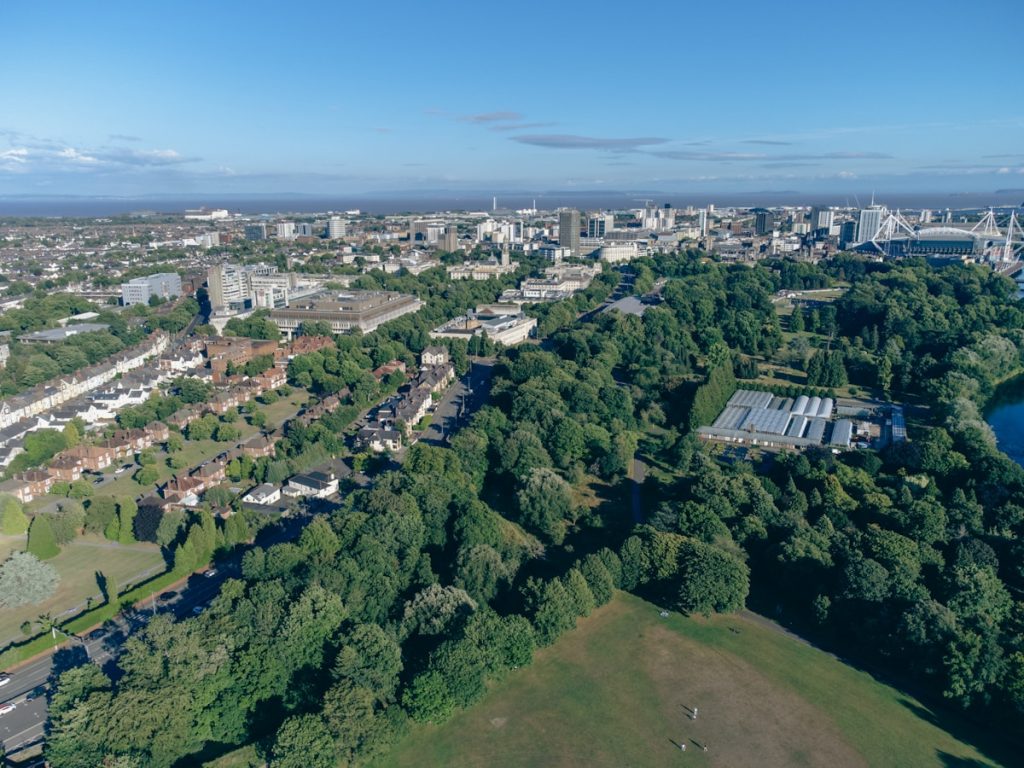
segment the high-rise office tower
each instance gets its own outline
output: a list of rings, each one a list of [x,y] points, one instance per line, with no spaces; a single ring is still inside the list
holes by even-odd
[[[823,230],[827,232],[832,228],[834,221],[834,212],[826,208],[813,207],[811,210],[810,221],[810,228],[811,232],[817,232]]]
[[[861,211],[859,219],[857,238],[859,242],[865,242],[874,238],[882,224],[883,210],[882,206],[872,206]]]
[[[857,231],[857,222],[853,220],[849,220],[842,223],[840,231],[839,243],[841,248],[845,248],[856,241]]]
[[[559,215],[559,245],[569,249],[571,258],[578,258],[580,254],[580,213],[576,210],[562,210]]]
[[[328,222],[327,230],[328,238],[331,239],[341,239],[345,237],[347,233],[347,224],[346,220],[339,217],[331,217]]]
[[[704,209],[698,210],[698,226],[701,237],[706,237],[708,233],[708,210]]]
[[[760,236],[768,234],[772,232],[774,228],[774,218],[770,212],[766,211],[760,211],[756,213],[755,224],[755,233]]]
[[[603,213],[593,215],[588,218],[587,229],[587,236],[590,238],[601,238],[605,237],[606,233],[614,229],[614,216],[611,214],[604,214]]]
[[[457,225],[453,223],[446,224],[443,240],[443,247],[444,251],[453,252],[459,249],[458,239],[458,234]]]
[[[240,305],[249,297],[248,285],[244,271],[239,266],[230,264],[222,264],[208,268],[207,278],[209,301],[214,311]]]
[[[921,224],[932,223],[932,211],[928,209],[923,209],[920,214],[919,220]]]
[[[267,239],[267,225],[262,223],[258,224],[245,225],[244,229],[244,236],[246,240],[253,241],[262,241]]]

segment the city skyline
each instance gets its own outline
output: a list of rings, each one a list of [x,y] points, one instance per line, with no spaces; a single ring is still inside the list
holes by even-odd
[[[403,190],[605,190],[637,188],[712,194],[782,190],[858,195],[879,192],[986,192],[1024,188],[1024,118],[1019,81],[999,77],[1017,61],[1011,25],[995,23],[1014,7],[1000,0],[981,13],[955,16],[919,2],[895,9],[880,3],[861,3],[856,13],[808,3],[779,8],[738,2],[724,21],[718,7],[666,8],[634,20],[609,3],[520,4],[513,13],[441,3],[428,7],[407,3],[346,13],[327,4],[308,3],[286,14],[270,4],[154,8],[112,3],[100,11],[63,3],[57,25],[26,2],[11,3],[0,38],[0,82],[11,110],[0,116],[0,195],[306,194],[347,195]]]

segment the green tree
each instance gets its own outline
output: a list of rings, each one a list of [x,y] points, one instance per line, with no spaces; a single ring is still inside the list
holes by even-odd
[[[111,520],[116,518],[117,512],[116,500],[109,496],[100,496],[90,500],[86,512],[85,528],[88,533],[104,533]]]
[[[181,435],[174,433],[170,433],[165,444],[167,454],[177,453],[182,450],[184,443]]]
[[[440,724],[448,720],[454,711],[455,703],[446,681],[437,670],[428,670],[414,677],[411,685],[404,692],[402,702],[412,719],[418,722]]]
[[[118,541],[122,544],[129,544],[135,542],[134,531],[134,519],[139,509],[133,499],[125,497],[118,500]]]
[[[708,615],[712,612],[730,612],[743,608],[749,589],[749,572],[746,565],[731,555],[716,547],[687,538],[682,545],[679,552],[678,591],[677,604],[682,611],[689,613],[699,612]]]
[[[0,608],[8,609],[44,601],[54,593],[59,582],[59,574],[53,566],[43,562],[34,554],[27,552],[15,552],[0,565]]]
[[[33,518],[28,531],[27,551],[42,560],[54,557],[60,552],[52,526],[46,514],[39,514]]]
[[[140,485],[147,486],[155,485],[159,480],[159,471],[156,466],[150,465],[142,467],[133,475],[133,479]]]
[[[546,581],[530,578],[524,588],[524,600],[528,612],[531,616],[538,644],[542,646],[550,645],[564,632],[574,628],[577,615],[577,606],[559,578]]]
[[[535,468],[524,481],[517,495],[520,522],[530,530],[537,533],[550,542],[560,544],[564,539],[569,525],[575,521],[578,513],[571,486],[554,471],[546,468]]]
[[[270,768],[334,768],[338,761],[333,738],[322,716],[311,714],[291,716],[283,722],[276,735],[272,748],[269,763]]]
[[[477,605],[465,590],[449,586],[444,588],[438,584],[431,584],[406,603],[401,626],[402,634],[406,637],[413,634],[434,635],[442,634],[457,619],[467,615],[476,609]]]
[[[378,700],[382,702],[390,700],[398,686],[399,676],[403,668],[401,648],[396,640],[377,624],[359,624],[344,637],[333,670],[336,679],[345,678],[372,691]]]
[[[120,537],[120,520],[115,507],[115,511],[112,515],[103,531],[104,537],[111,541],[118,541]]]
[[[29,522],[21,504],[15,497],[4,493],[0,498],[0,531],[6,536],[15,536],[24,534],[28,530]]]

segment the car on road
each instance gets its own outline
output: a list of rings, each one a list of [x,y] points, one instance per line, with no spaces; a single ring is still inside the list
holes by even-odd
[[[203,573],[203,577],[210,578],[215,577],[218,573],[216,568],[210,568]]]
[[[192,613],[195,615],[200,615],[205,609],[205,605],[197,605],[192,608]]]
[[[174,591],[169,591],[163,593],[159,595],[159,601],[163,602],[167,602],[172,600],[178,597],[178,592]]]
[[[7,702],[0,705],[0,715],[4,715],[9,713],[15,710],[17,708],[13,702]]]
[[[0,686],[4,686],[11,682],[11,676],[8,674],[0,674]]]
[[[40,685],[28,692],[26,696],[26,702],[45,697],[48,689],[46,685]]]
[[[99,628],[94,630],[88,634],[88,639],[93,640],[98,640],[106,636],[106,630],[102,628]]]

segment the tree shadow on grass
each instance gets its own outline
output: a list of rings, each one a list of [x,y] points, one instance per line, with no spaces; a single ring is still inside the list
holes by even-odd
[[[1000,739],[991,729],[969,720],[961,713],[939,707],[928,708],[904,696],[899,696],[899,703],[919,718],[950,734],[958,740],[973,747],[984,756],[986,760],[960,757],[937,749],[937,755],[945,766],[962,768],[1021,765],[1021,754],[1024,754],[1024,744],[1012,735]]]
[[[937,754],[942,766],[950,768],[990,768],[992,763],[971,758],[966,758],[958,756],[939,750]]]

